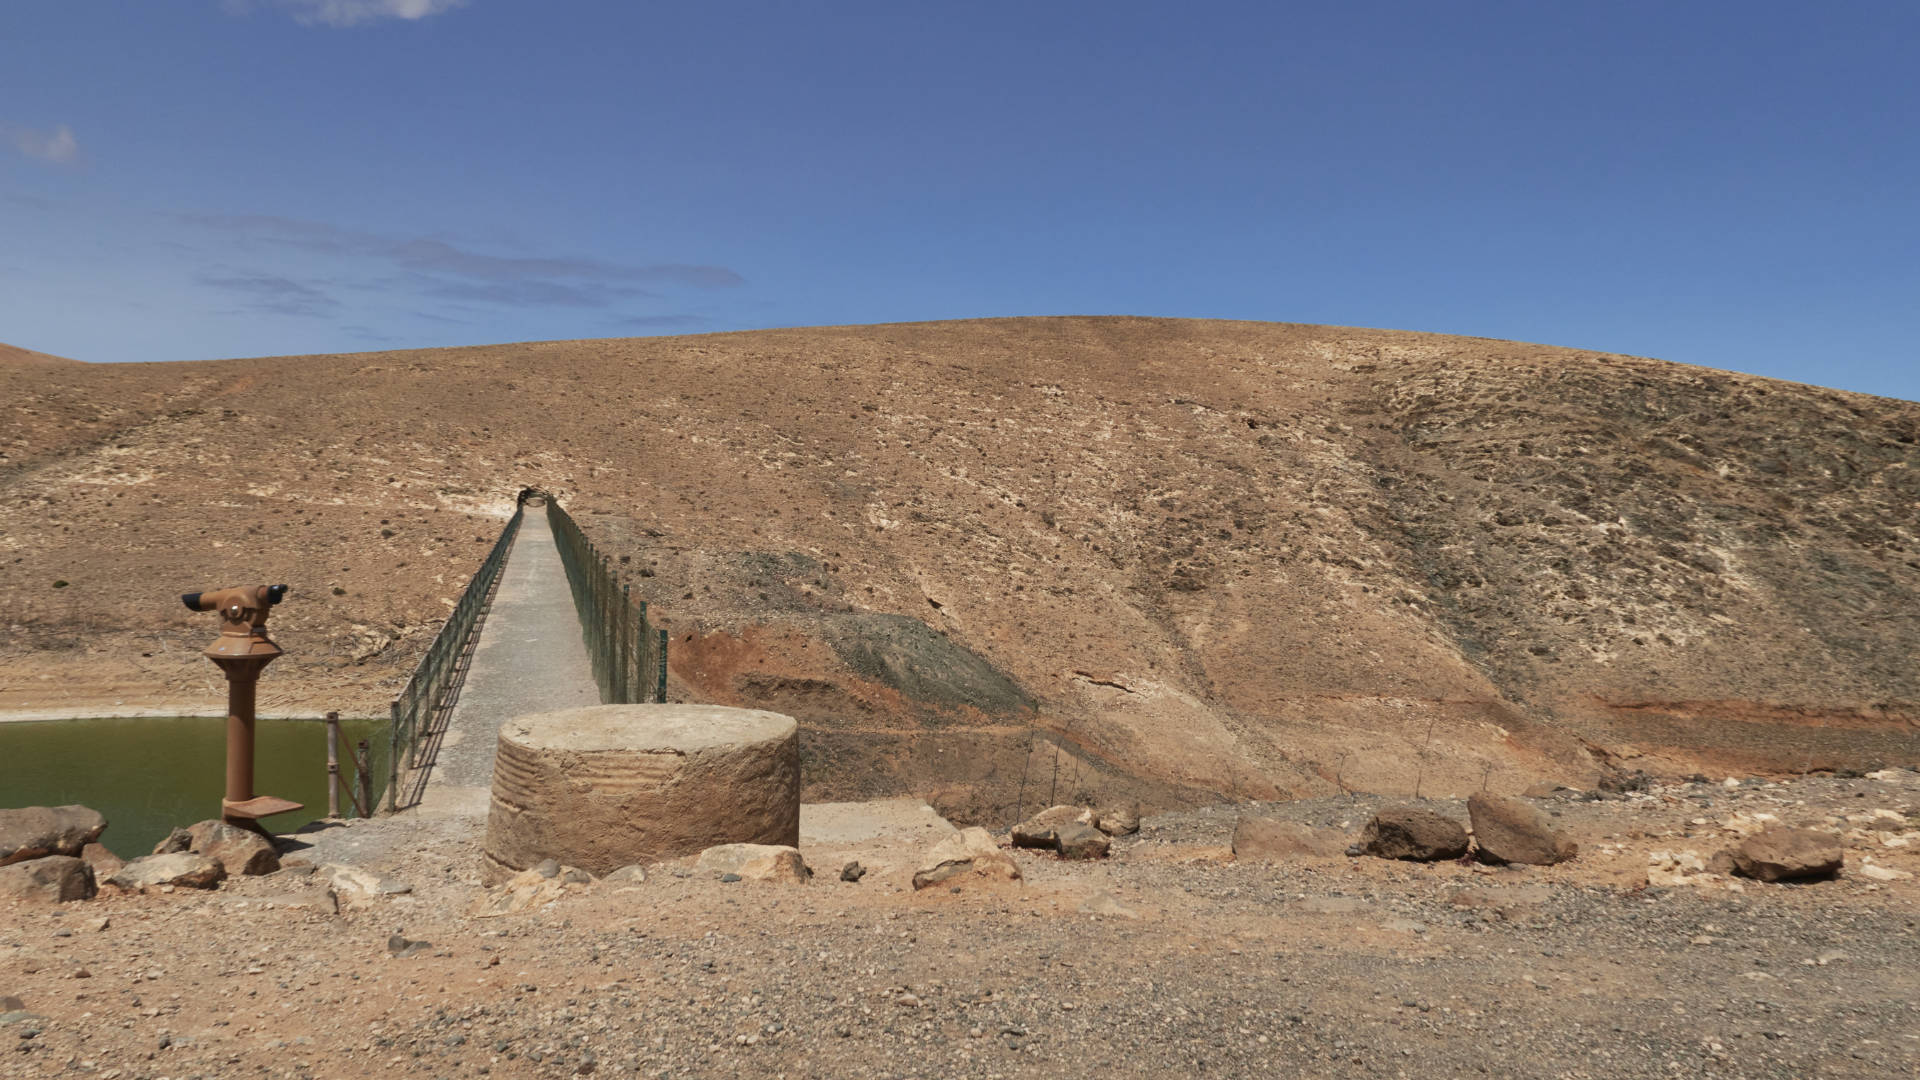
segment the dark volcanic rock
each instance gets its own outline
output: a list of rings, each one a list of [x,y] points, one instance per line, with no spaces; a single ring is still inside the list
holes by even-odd
[[[1413,807],[1397,807],[1381,810],[1367,825],[1361,846],[1365,853],[1377,857],[1418,861],[1433,861],[1459,857],[1467,853],[1469,842],[1465,828],[1453,820],[1431,811]]]

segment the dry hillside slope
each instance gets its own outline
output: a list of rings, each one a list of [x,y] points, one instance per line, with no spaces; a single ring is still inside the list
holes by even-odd
[[[672,627],[675,695],[789,711],[806,724],[810,794],[840,796],[914,788],[960,816],[1003,817],[1038,789],[1130,788],[1160,803],[1223,794],[1514,790],[1542,776],[1590,782],[1606,770],[1794,770],[1919,761],[1920,405],[1646,360],[1498,341],[1290,324],[1060,317],[148,365],[0,365],[0,709],[218,699],[217,673],[196,652],[213,628],[172,599],[179,591],[265,579],[295,586],[274,622],[288,654],[262,682],[263,707],[382,711],[526,484],[555,490]]]

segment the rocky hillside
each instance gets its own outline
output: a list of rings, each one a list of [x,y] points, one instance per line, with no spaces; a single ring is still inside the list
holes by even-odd
[[[1920,405],[1640,359],[1479,339],[1281,324],[1063,317],[147,365],[0,365],[0,708],[219,700],[217,674],[196,652],[214,628],[172,599],[179,591],[268,579],[294,586],[273,622],[287,653],[262,682],[263,707],[381,711],[527,484],[555,490],[673,628],[672,687],[680,697],[783,709],[804,721],[815,796],[917,790],[959,816],[994,817],[1017,789],[1132,786],[1153,801],[1364,790],[1445,794],[1631,771],[1790,771],[1919,761]]]

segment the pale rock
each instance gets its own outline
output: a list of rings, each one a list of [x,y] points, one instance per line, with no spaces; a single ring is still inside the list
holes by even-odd
[[[744,880],[798,884],[805,884],[812,874],[798,849],[791,846],[740,843],[718,845],[702,850],[696,862],[697,869],[721,875],[732,874]]]
[[[411,893],[411,886],[392,877],[376,873],[361,867],[343,864],[328,864],[320,868],[320,872],[326,874],[329,885],[338,898],[349,903],[368,903],[381,898]]]
[[[913,889],[918,890],[941,884],[959,885],[965,882],[1020,882],[1023,876],[1013,858],[1001,850],[987,831],[979,827],[968,827],[944,839],[930,850],[912,879]]]
[[[201,889],[215,888],[228,875],[220,862],[189,851],[139,857],[130,861],[120,870],[108,879],[108,883],[130,891],[161,890],[178,887]]]

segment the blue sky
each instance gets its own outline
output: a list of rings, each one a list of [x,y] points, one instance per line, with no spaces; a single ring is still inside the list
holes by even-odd
[[[1897,3],[1324,4],[544,2],[528,0],[8,0],[0,12],[0,341],[93,361],[162,360],[1025,314],[1132,314],[1240,318],[1441,331],[1626,352],[1920,400],[1920,5]]]

